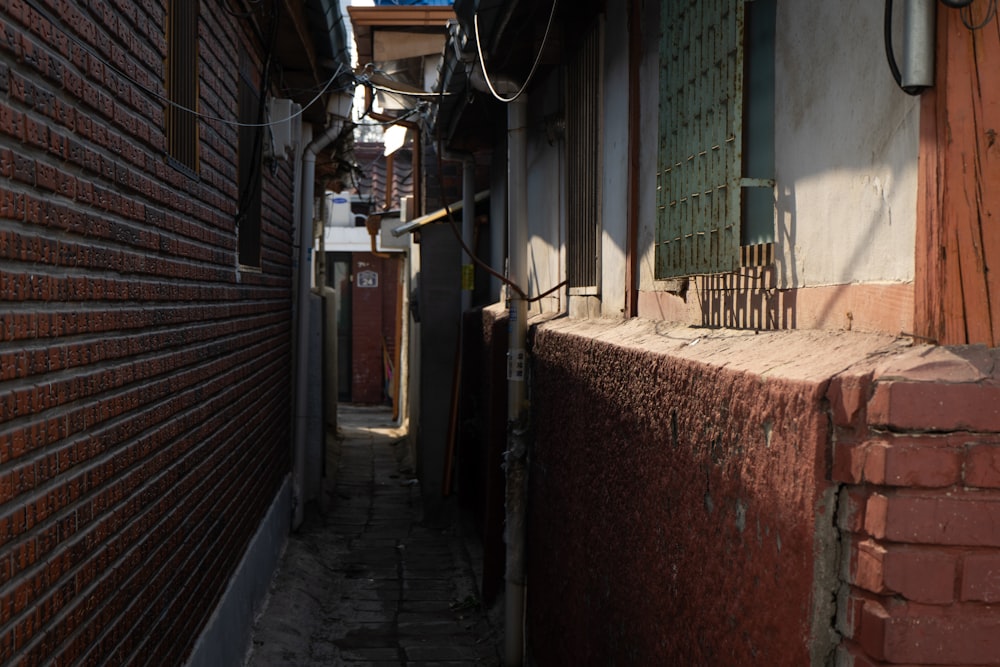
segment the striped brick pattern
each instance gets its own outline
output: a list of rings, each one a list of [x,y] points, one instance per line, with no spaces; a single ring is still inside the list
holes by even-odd
[[[178,664],[184,660],[288,469],[292,170],[286,163],[265,181],[261,272],[236,270],[236,128],[213,120],[200,124],[201,171],[196,179],[175,169],[164,159],[164,3],[149,0],[76,3],[1,1],[0,6],[0,561],[0,664]],[[216,2],[201,1],[201,112],[235,119],[237,55],[247,27]]]
[[[983,348],[918,347],[901,360],[869,374],[846,374],[833,379],[828,394],[835,434],[832,476],[842,487],[839,510],[843,549],[841,578],[847,585],[840,595],[838,629],[843,636],[840,664],[869,667],[888,664],[1000,665],[1000,537],[1000,439],[996,391],[1000,376],[997,351]]]

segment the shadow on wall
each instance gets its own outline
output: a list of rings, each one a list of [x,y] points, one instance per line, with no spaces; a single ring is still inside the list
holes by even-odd
[[[808,664],[812,586],[814,519],[821,492],[825,416],[811,386],[777,381],[762,384],[758,374],[737,372],[703,361],[685,360],[605,342],[540,331],[533,352],[536,437],[531,476],[532,494],[529,625],[533,636],[532,651],[540,664],[604,664],[618,660],[631,664]]]
[[[707,327],[764,330],[795,328],[794,298],[787,292],[775,290],[775,267],[748,268],[738,273],[695,277],[695,289],[701,310],[701,325]]]

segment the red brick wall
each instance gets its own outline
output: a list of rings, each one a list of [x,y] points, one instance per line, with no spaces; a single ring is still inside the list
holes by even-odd
[[[1000,349],[913,347],[852,334],[794,333],[775,335],[678,330],[636,322],[618,325],[558,320],[539,327],[534,334],[531,397],[535,441],[532,453],[528,548],[528,651],[539,665],[588,664],[831,665],[1000,665]]]
[[[386,402],[386,377],[383,359],[383,342],[391,357],[395,360],[395,336],[398,305],[399,258],[381,258],[369,253],[354,253],[352,273],[353,279],[352,302],[352,376],[351,399],[353,403],[370,404],[381,404]],[[359,275],[365,271],[374,273],[377,277],[377,288],[359,286]]]
[[[288,469],[291,171],[285,163],[266,184],[262,271],[236,274],[236,129],[218,122],[201,122],[201,178],[193,179],[165,164],[162,101],[165,51],[163,2],[117,0],[103,3],[0,2],[0,352],[0,663],[180,664],[187,655]],[[202,111],[217,116],[235,115],[238,40],[243,24],[215,2],[202,2]]]
[[[843,576],[850,586],[840,603],[839,628],[845,638],[841,649],[846,665],[866,666],[894,663],[913,665],[1000,665],[1000,516],[1000,351],[974,348],[921,348],[873,373],[846,376],[834,381],[830,392],[835,428],[834,478],[845,485],[840,505],[845,557]]]
[[[532,351],[532,415],[535,440],[532,456],[528,548],[528,648],[539,665],[807,665],[827,640],[816,632],[832,634],[833,607],[813,592],[836,583],[818,581],[816,562],[830,556],[817,542],[817,532],[834,537],[832,484],[826,479],[829,432],[824,400],[825,380],[818,352],[796,354],[787,338],[746,337],[710,340],[707,332],[679,331],[680,338],[654,328],[623,334],[612,325],[556,321],[537,330]],[[807,371],[786,373],[790,359]]]

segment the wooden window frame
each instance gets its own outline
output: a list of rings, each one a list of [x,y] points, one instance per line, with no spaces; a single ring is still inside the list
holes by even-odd
[[[168,103],[165,112],[166,147],[168,160],[175,166],[194,175],[199,172],[199,126],[197,113],[199,105],[199,42],[198,33],[200,0],[171,0],[168,7],[166,35],[167,47],[166,76],[165,86]]]
[[[261,96],[259,78],[246,51],[241,54],[238,87],[238,116],[240,123],[238,130],[238,202],[236,222],[238,261],[242,268],[260,269],[262,260],[263,156],[263,143],[265,139],[265,129],[262,125],[264,101]]]

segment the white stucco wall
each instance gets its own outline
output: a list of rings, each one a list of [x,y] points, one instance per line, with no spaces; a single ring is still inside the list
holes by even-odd
[[[564,248],[565,230],[565,154],[563,142],[554,138],[546,128],[546,119],[558,113],[562,106],[562,78],[556,73],[549,75],[549,79],[529,101],[529,129],[527,139],[527,183],[529,248],[528,252],[529,292],[533,296],[546,292],[564,280],[565,252]],[[532,311],[557,312],[563,305],[557,292],[553,297],[531,304]]]
[[[883,3],[866,0],[779,0],[777,4],[775,153],[776,209],[775,238],[779,288],[870,282],[907,282],[913,279],[916,208],[919,101],[897,90],[885,62],[882,34]],[[658,73],[657,34],[649,24],[659,22],[655,3],[646,3],[644,54],[642,71],[643,111],[641,161],[640,290],[664,289],[665,283],[653,280],[656,213],[655,177],[658,127]]]
[[[602,203],[602,241],[601,314],[605,317],[622,317],[624,312],[626,287],[624,270],[627,250],[628,198],[629,185],[628,176],[628,126],[629,116],[628,85],[628,49],[627,16],[622,2],[622,11],[608,12],[604,27],[605,54],[604,59],[603,168]]]
[[[793,287],[856,282],[907,281],[913,280],[919,114],[919,101],[897,89],[886,66],[882,34],[883,3],[867,0],[807,1],[777,3],[776,88],[776,124],[777,238],[780,287]]]

